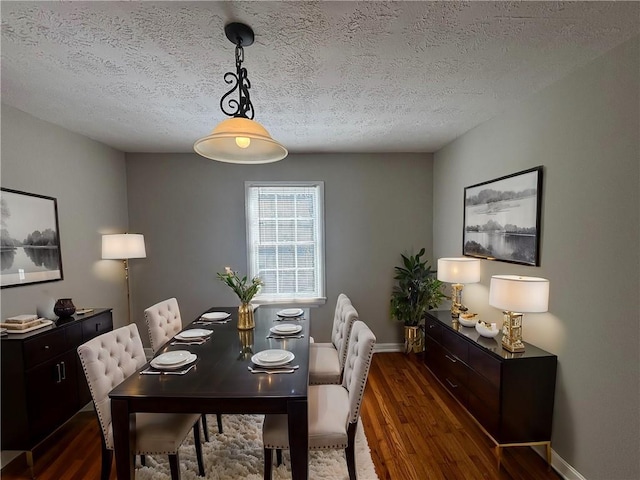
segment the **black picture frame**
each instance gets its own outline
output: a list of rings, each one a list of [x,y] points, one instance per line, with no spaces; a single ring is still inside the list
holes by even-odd
[[[543,166],[532,168],[464,188],[463,255],[473,257],[533,266],[540,266],[540,244]]]
[[[57,205],[56,198],[1,187],[0,192],[1,220],[0,235],[0,257],[1,262],[0,279],[0,289],[32,284],[63,280],[62,258],[61,254]]]

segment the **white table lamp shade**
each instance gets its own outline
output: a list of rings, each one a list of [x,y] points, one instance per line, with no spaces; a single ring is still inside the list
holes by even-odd
[[[143,234],[111,234],[102,236],[102,259],[117,259],[146,258],[146,252]]]
[[[489,297],[489,304],[494,307],[507,311],[523,313],[532,312],[544,312],[548,311],[549,282],[547,279],[536,277],[527,277],[512,275],[496,275],[491,278]]]
[[[438,259],[437,278],[441,281],[449,283],[462,284],[476,283],[480,281],[480,260],[472,258],[459,257],[457,258],[442,258]]]

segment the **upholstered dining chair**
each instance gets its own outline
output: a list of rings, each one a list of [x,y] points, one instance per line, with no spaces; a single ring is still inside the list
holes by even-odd
[[[145,310],[144,313],[149,335],[151,347],[154,354],[177,334],[183,327],[178,303],[176,298],[172,298],[159,302]],[[209,442],[209,436],[206,418],[206,414],[202,414],[202,419],[205,441]],[[218,433],[223,433],[222,420],[221,414],[217,414]]]
[[[108,393],[147,362],[137,325],[131,324],[98,336],[79,346],[77,350],[91,394],[101,428],[102,452],[101,480],[109,480],[114,448],[110,399]],[[191,429],[194,433],[194,442],[199,472],[199,476],[204,476],[204,469],[200,439],[199,414],[136,413],[136,432],[135,455],[168,455],[172,480],[180,479],[178,450]]]
[[[310,385],[308,393],[308,421],[309,449],[345,449],[346,459],[350,480],[356,480],[355,451],[355,437],[360,408],[366,384],[376,339],[373,333],[364,322],[358,320],[354,323],[351,331],[342,385]],[[282,414],[265,415],[263,426],[264,466],[264,480],[271,480],[272,472],[273,450],[276,449],[278,466],[281,462],[281,450],[289,447],[287,414]]]
[[[317,342],[310,344],[309,355],[309,385],[334,384],[341,384],[350,333],[353,324],[358,318],[357,312],[346,295],[340,294],[336,306],[331,336],[332,342],[323,343]]]

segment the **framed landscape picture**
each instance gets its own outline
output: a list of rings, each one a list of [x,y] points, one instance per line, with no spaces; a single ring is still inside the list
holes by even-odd
[[[526,265],[539,266],[539,249],[543,167],[539,166],[534,168],[468,187],[464,191],[463,255]]]
[[[56,198],[1,188],[0,195],[1,216],[0,245],[0,256],[1,264],[0,279],[2,288],[45,282],[63,280]]]

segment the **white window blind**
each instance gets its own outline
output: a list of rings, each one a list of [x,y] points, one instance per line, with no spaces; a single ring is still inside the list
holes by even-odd
[[[255,297],[257,301],[280,303],[311,303],[324,301],[324,247],[323,182],[247,182],[245,186],[246,190],[246,208],[249,275],[261,277],[264,284],[259,294]]]

